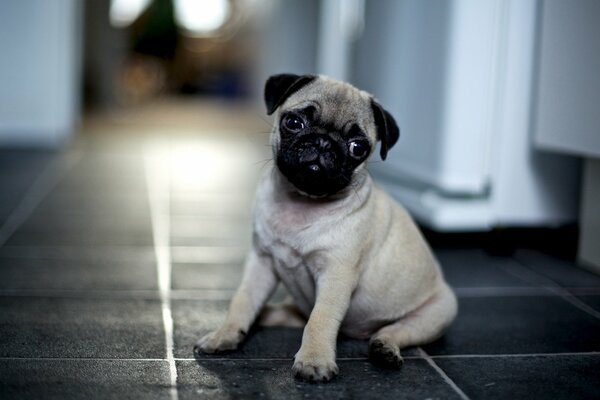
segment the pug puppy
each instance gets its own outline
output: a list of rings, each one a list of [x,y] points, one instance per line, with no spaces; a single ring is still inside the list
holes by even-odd
[[[378,365],[398,368],[403,362],[399,349],[428,343],[440,337],[456,316],[457,302],[454,294],[445,281],[435,258],[415,224],[406,211],[373,182],[365,167],[379,140],[381,158],[385,160],[387,153],[399,138],[399,130],[394,119],[371,95],[348,84],[322,76],[282,74],[270,77],[266,83],[264,96],[268,114],[276,114],[271,143],[276,166],[262,177],[258,186],[254,211],[253,245],[246,259],[243,280],[232,300],[226,320],[219,329],[200,338],[194,350],[209,353],[233,350],[238,346],[262,310],[261,320],[266,325],[282,324],[292,326],[305,323],[301,346],[294,359],[293,370],[298,377],[311,381],[327,381],[338,373],[336,362],[336,339],[339,332],[353,338],[369,339],[369,357]],[[295,304],[263,307],[280,281],[285,285]]]

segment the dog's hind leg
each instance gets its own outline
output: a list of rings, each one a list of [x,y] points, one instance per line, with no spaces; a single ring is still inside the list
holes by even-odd
[[[301,328],[306,325],[307,319],[303,316],[301,312],[290,297],[287,297],[282,303],[274,304],[267,304],[263,309],[258,319],[258,323],[260,326],[271,327],[297,327]]]
[[[369,347],[369,357],[376,364],[386,367],[398,368],[402,365],[403,361],[399,350],[409,346],[416,346],[428,343],[440,337],[455,318],[458,306],[455,295],[447,285],[443,283],[437,293],[418,308],[392,324],[384,326],[371,336]]]

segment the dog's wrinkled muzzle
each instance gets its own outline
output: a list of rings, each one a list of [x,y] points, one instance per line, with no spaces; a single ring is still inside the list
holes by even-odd
[[[336,171],[335,161],[339,158],[336,154],[335,149],[335,145],[330,138],[319,136],[308,138],[298,144],[298,162],[309,175],[316,175]]]
[[[285,150],[283,154],[279,153],[277,164],[280,170],[287,179],[301,191],[311,195],[320,196],[335,193],[345,186],[346,181],[341,176],[340,170],[343,162],[343,154],[338,144],[327,136],[319,135],[312,135],[300,139]]]

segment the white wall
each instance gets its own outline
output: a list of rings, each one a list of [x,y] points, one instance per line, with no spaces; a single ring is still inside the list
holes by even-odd
[[[542,2],[541,15],[541,35],[539,67],[539,99],[536,118],[536,143],[540,148],[585,156],[600,157],[600,3],[596,0],[579,0],[575,2],[551,0]]]
[[[385,162],[375,162],[369,167],[373,175],[423,223],[440,230],[473,230],[512,226],[554,225],[573,221],[576,217],[579,176],[578,162],[575,158],[541,152],[534,148],[532,121],[537,99],[534,92],[538,11],[536,0],[383,0],[366,3],[365,34],[358,44],[356,55],[355,83],[376,95],[397,120],[401,129],[400,140]]]
[[[71,135],[77,122],[79,113],[80,67],[80,45],[82,30],[80,24],[81,3],[76,0],[19,0],[19,1],[0,1],[0,146],[57,147]]]
[[[261,18],[259,22],[259,36],[258,47],[259,56],[257,69],[254,79],[255,83],[253,92],[262,100],[265,81],[270,75],[280,73],[295,73],[299,74],[316,73],[317,42],[319,18],[319,0],[260,0],[260,9],[257,13]]]

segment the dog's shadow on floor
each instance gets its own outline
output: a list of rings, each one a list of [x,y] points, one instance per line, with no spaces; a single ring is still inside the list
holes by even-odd
[[[337,344],[337,358],[341,373],[330,382],[324,383],[310,383],[294,378],[292,368],[294,355],[300,347],[302,336],[302,328],[264,328],[260,327],[251,329],[246,340],[238,350],[210,355],[202,354],[194,354],[197,368],[188,368],[181,373],[186,374],[185,381],[192,386],[194,393],[216,398],[283,398],[287,399],[322,398],[365,398],[372,386],[360,378],[365,374],[372,378],[368,382],[395,390],[419,377],[424,372],[412,360],[400,370],[383,369],[373,365],[368,359],[368,341],[351,339],[340,335]],[[407,349],[403,354],[410,357],[418,354],[416,349]]]
[[[216,355],[195,354],[196,359],[200,362],[205,360],[216,359],[230,359],[234,360],[245,359],[288,359],[291,361],[301,345],[303,328],[271,327],[253,327],[248,334],[247,337],[237,350],[220,353]],[[337,341],[337,358],[366,358],[368,355],[368,341],[353,339],[340,335]]]
[[[237,350],[209,355],[194,353],[194,357],[199,368],[200,379],[195,381],[201,385],[195,389],[205,392],[217,391],[221,392],[231,398],[236,398],[251,395],[259,397],[278,394],[295,397],[289,390],[296,389],[303,392],[306,385],[313,386],[320,386],[307,383],[294,378],[292,371],[293,359],[301,344],[303,330],[299,328],[261,327],[255,327],[250,330],[245,341]],[[351,339],[340,335],[337,344],[337,353],[338,359],[366,359],[368,354],[368,341]],[[330,385],[339,379],[338,377]]]

